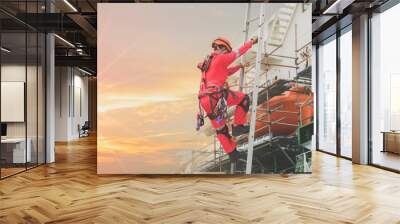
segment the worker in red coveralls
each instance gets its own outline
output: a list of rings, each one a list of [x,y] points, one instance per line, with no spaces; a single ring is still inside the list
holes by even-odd
[[[233,51],[230,42],[223,38],[217,38],[211,43],[214,50],[203,62],[198,64],[198,68],[202,71],[202,77],[199,94],[199,103],[204,110],[212,125],[216,129],[217,137],[221,144],[225,152],[229,155],[231,162],[235,162],[239,158],[239,153],[236,149],[237,144],[230,134],[226,121],[226,109],[230,106],[236,106],[232,128],[232,135],[236,137],[249,132],[249,127],[247,124],[247,114],[249,109],[250,99],[248,95],[242,92],[230,90],[226,82],[228,77],[244,67],[244,65],[230,66],[236,59],[248,51],[259,39],[253,38],[242,46],[237,51]]]

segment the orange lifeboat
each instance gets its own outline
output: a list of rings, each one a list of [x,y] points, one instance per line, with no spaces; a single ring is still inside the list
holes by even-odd
[[[262,136],[267,134],[271,131],[274,136],[285,136],[294,134],[299,126],[299,125],[303,126],[313,122],[314,109],[313,104],[313,94],[309,87],[298,85],[292,82],[284,83],[285,87],[283,92],[274,95],[270,97],[269,101],[259,102],[259,106],[257,110],[256,137]]]

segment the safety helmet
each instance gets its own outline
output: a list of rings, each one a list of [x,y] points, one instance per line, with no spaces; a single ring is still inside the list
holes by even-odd
[[[212,44],[212,48],[214,48],[214,50],[217,46],[221,45],[224,46],[230,53],[232,50],[231,44],[227,39],[219,37],[213,41]]]

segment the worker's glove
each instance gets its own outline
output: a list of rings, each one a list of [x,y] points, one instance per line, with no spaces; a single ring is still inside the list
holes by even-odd
[[[250,62],[247,62],[243,64],[240,64],[240,67],[244,69],[245,68],[249,67],[250,66]]]
[[[258,38],[259,37],[255,36],[251,38],[252,43],[255,44],[258,42]]]

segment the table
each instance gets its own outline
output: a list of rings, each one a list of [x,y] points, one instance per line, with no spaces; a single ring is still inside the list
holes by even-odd
[[[398,154],[400,154],[400,131],[384,131],[380,133],[384,134],[383,135],[383,148],[382,152],[390,152]]]
[[[8,163],[20,164],[21,163],[31,162],[31,148],[32,142],[30,138],[27,138],[26,141],[28,143],[25,152],[25,138],[4,138],[6,139],[1,139],[1,143],[2,147],[1,150],[2,158],[5,158]],[[10,146],[14,146],[11,149]],[[10,155],[8,154],[12,154],[12,156]]]

